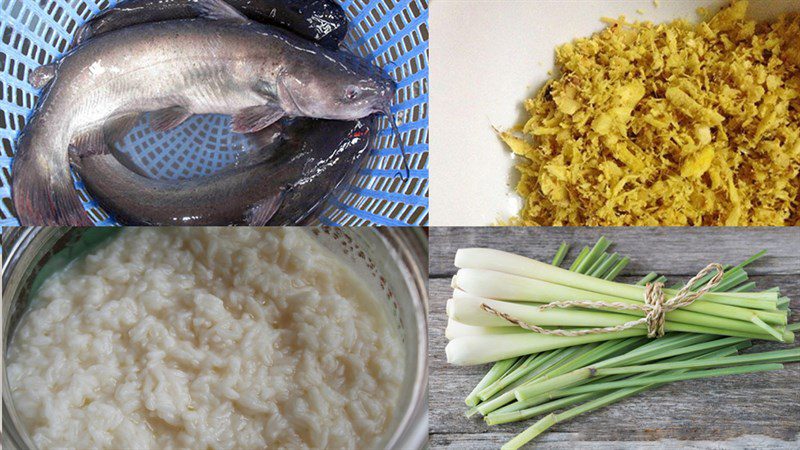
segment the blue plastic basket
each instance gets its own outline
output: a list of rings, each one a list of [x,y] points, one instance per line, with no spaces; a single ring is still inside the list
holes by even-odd
[[[407,149],[410,177],[405,181],[395,175],[404,168],[397,141],[384,118],[374,147],[365,164],[352,183],[327,205],[320,219],[321,223],[329,225],[426,225],[428,221],[428,0],[343,0],[342,4],[351,19],[350,32],[344,41],[345,46],[356,54],[370,58],[389,71],[398,83],[397,97],[392,109],[398,119],[398,126]],[[16,138],[35,105],[38,92],[27,81],[30,71],[59,57],[65,52],[78,26],[117,1],[95,0],[0,0],[0,143],[2,147],[0,158],[0,226],[16,226],[10,194],[10,178]],[[228,118],[221,116],[195,116],[170,133],[155,133],[148,129],[146,116],[128,135],[120,150],[128,155],[131,162],[153,177],[164,179],[190,178],[215,172],[234,162],[244,143],[243,137],[228,132]],[[85,208],[98,225],[116,224],[84,190],[81,181],[75,180]]]

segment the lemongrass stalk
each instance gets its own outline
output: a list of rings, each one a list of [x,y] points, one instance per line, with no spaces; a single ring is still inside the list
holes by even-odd
[[[764,249],[755,254],[736,266],[734,267],[743,268],[761,258],[767,254],[767,250],[765,249]]]
[[[755,289],[756,285],[756,283],[751,281],[740,285],[728,290],[727,292],[751,292]]]
[[[579,370],[585,370],[591,377],[620,374],[629,374],[664,370],[681,369],[698,369],[729,366],[756,363],[771,363],[794,362],[800,361],[800,348],[787,349],[716,358],[711,358],[702,360],[670,363],[657,363],[633,366],[611,367],[588,367]]]
[[[590,351],[572,356],[569,360],[562,363],[556,368],[548,373],[548,376],[556,376],[560,374],[566,373],[581,367],[601,361],[607,358],[618,356],[626,353],[636,348],[647,340],[640,337],[633,337],[631,338],[606,341],[599,344],[588,344],[584,347],[591,347]]]
[[[564,299],[557,296],[572,295],[581,295],[580,299],[610,301],[624,301],[642,303],[644,298],[633,300],[613,294],[604,294],[595,292],[582,287],[561,285],[540,280],[491,270],[465,268],[459,270],[453,279],[453,287],[477,296],[509,300],[549,302]],[[785,313],[770,311],[758,311],[751,309],[702,301],[703,297],[683,310],[694,310],[712,315],[730,316],[739,320],[747,320],[753,314],[779,322],[785,317]],[[767,294],[776,297],[776,301],[770,303],[769,308],[774,308],[777,299],[777,293],[767,292]],[[724,293],[724,295],[735,295],[764,294],[763,293]],[[719,295],[723,293],[709,293],[705,296]]]
[[[566,242],[562,242],[553,259],[551,264],[555,266],[560,266],[569,250],[569,246]]]
[[[558,350],[529,355],[526,362],[521,365],[514,370],[509,372],[498,380],[483,389],[479,394],[480,401],[486,401],[494,397],[499,393],[513,385],[516,386],[523,384],[517,382],[524,379],[529,381],[532,377],[527,376],[540,367],[548,368],[547,372],[549,373],[551,368],[558,365],[563,361],[567,359],[572,359],[575,355],[591,350],[597,344],[588,344],[583,346],[578,346],[571,348],[557,359],[555,359]],[[542,374],[545,371],[539,371],[538,374]]]
[[[629,338],[612,341],[609,341],[599,344],[589,344],[582,346],[583,350],[570,355],[566,358],[562,359],[559,363],[553,366],[545,373],[539,374],[538,379],[544,376],[550,377],[554,377],[600,361],[605,358],[625,353],[630,350],[642,340],[639,338]],[[533,378],[520,385],[528,384],[535,381]]]
[[[534,354],[524,358],[524,362],[513,370],[508,372],[504,376],[487,386],[479,392],[478,397],[482,402],[487,400],[513,383],[528,374],[532,372],[546,362],[548,354],[544,353]]]
[[[587,412],[600,408],[641,392],[658,387],[663,385],[663,383],[644,386],[627,388],[620,389],[593,399],[579,406],[557,414],[549,414],[518,435],[503,446],[501,450],[516,450],[555,424],[565,421]]]
[[[589,344],[580,347],[591,351],[580,351],[564,354],[546,368],[511,385],[484,403],[480,404],[476,409],[484,416],[511,402],[515,401],[514,391],[517,387],[532,383],[545,376],[554,377],[596,362],[608,357],[626,353],[643,341],[641,338],[631,338],[615,341],[609,341],[596,346]],[[565,350],[569,350],[576,347],[570,347]]]
[[[608,253],[603,251],[598,258],[594,260],[591,267],[587,268],[585,274],[593,277],[592,272],[600,268],[601,264],[602,266],[605,261],[612,256]]]
[[[579,266],[590,251],[589,247],[585,246],[581,249],[581,250],[576,258],[570,266],[568,270],[574,272],[577,267]]]
[[[653,384],[645,386],[626,388],[617,390],[593,399],[574,408],[562,412],[558,414],[549,414],[515,437],[503,446],[501,450],[515,450],[531,440],[554,425],[561,422],[569,420],[581,414],[592,411],[634,395],[663,385],[664,384]]]
[[[574,272],[582,274],[586,273],[590,267],[611,244],[612,243],[603,236],[602,235],[581,263],[575,268]]]
[[[731,274],[727,277],[723,277],[722,281],[718,285],[711,289],[712,292],[723,292],[728,291],[732,288],[748,280],[748,274],[742,269],[738,269],[732,272],[727,272],[726,275]]]
[[[462,269],[458,271],[456,283],[460,286],[458,297],[493,299],[514,302],[545,303],[567,299],[590,301],[615,302],[641,306],[641,302],[587,291],[571,287],[548,283],[543,281],[490,271],[475,269]],[[724,305],[696,302],[693,304],[667,313],[667,320],[684,323],[721,328],[736,326],[732,319],[747,324],[745,329],[751,329],[750,319],[754,316],[763,317],[753,311]],[[610,308],[596,310],[641,317],[646,314],[640,310],[626,310]],[[759,311],[763,314],[776,315],[782,318],[785,326],[786,312],[774,311]],[[489,323],[473,323],[474,325],[495,326],[504,326],[500,321],[494,320]],[[721,315],[708,314],[709,311],[716,312],[723,312],[725,317]],[[571,307],[568,311],[576,311]],[[770,323],[777,321],[773,319]]]
[[[456,299],[450,299],[447,303],[447,316],[464,324],[481,327],[509,327],[521,332],[527,331],[504,319],[481,309],[481,305],[486,305],[498,312],[510,315],[526,323],[546,328],[560,328],[577,327],[581,329],[618,326],[635,319],[629,315],[593,310],[554,309],[540,309],[536,304],[503,301],[467,296]],[[670,313],[664,327],[667,331],[680,331],[690,333],[718,334],[725,336],[737,336],[773,340],[791,339],[784,332],[783,327],[771,333],[755,323],[708,317],[692,320],[702,325],[677,322],[673,319],[686,316],[684,312],[676,311],[677,315]],[[644,317],[644,311],[631,311],[636,317]],[[639,324],[632,329],[646,330],[646,324]]]
[[[544,326],[555,326],[592,328],[619,325],[645,316],[645,312],[638,310],[618,310],[606,308],[602,310],[559,309],[561,308],[540,309],[538,304],[496,300],[465,295],[455,299],[449,299],[445,307],[448,317],[468,325],[483,327],[517,327],[517,325],[482,309],[481,306],[485,304],[502,313],[508,314],[529,324]],[[755,323],[715,317],[686,311],[677,310],[666,314],[666,330],[671,331],[679,331],[740,336],[765,337],[774,334],[768,332]],[[561,314],[552,314],[558,310]]]
[[[688,335],[675,334],[668,343],[663,346],[654,345],[659,341],[651,342],[624,355],[601,361],[592,367],[586,366],[567,374],[542,377],[534,383],[529,383],[515,390],[515,397],[521,401],[525,401],[552,390],[563,389],[586,380],[599,369],[611,368],[660,360],[713,350],[723,347],[740,345],[746,339],[729,338],[715,339],[711,336],[692,337]]]
[[[475,406],[479,403],[478,394],[485,386],[487,386],[499,378],[513,365],[516,360],[514,359],[505,359],[507,360],[500,361],[493,365],[493,366],[468,396],[465,400],[465,403],[469,406]]]
[[[576,347],[568,347],[554,350],[547,353],[555,355],[534,371],[521,379],[513,383],[508,387],[493,397],[480,404],[475,408],[467,413],[468,417],[477,412],[483,415],[485,415],[498,408],[516,400],[513,390],[517,387],[533,381],[548,374],[570,359],[573,354],[580,350]]]
[[[480,308],[480,305],[484,303],[497,306],[499,301],[470,296],[460,296],[457,298],[448,299],[446,303],[446,313],[449,318],[467,325],[485,327],[504,327],[519,328],[502,318],[488,313]],[[521,305],[528,305],[524,303]]]
[[[575,387],[552,391],[532,398],[528,400],[514,402],[504,407],[497,410],[496,413],[502,413],[520,411],[539,405],[543,402],[565,396],[570,396],[583,393],[588,391],[582,389],[589,385],[596,385],[602,382],[618,381],[624,379],[638,378],[642,377],[651,376],[658,373],[678,373],[687,371],[686,370],[677,370],[647,373],[641,373],[631,376],[624,374],[613,375],[602,377],[602,381],[598,381],[591,379],[577,382]],[[750,345],[749,341],[745,341],[734,345],[728,345],[718,349],[716,345],[713,350],[700,350],[667,358],[658,358],[660,362],[675,361],[681,361],[693,359],[708,358],[724,356],[735,354],[741,349],[746,348]]]
[[[665,324],[665,331],[672,332],[699,333],[733,337],[757,339],[782,342],[786,343],[793,342],[794,338],[790,334],[785,331],[785,327],[774,328],[775,333],[769,333],[764,330],[754,331],[738,331],[726,328],[714,328],[673,322]],[[645,329],[645,325],[641,325],[634,328]]]
[[[659,360],[663,360],[671,358],[684,358],[688,355],[703,353],[704,354],[716,352],[722,348],[735,347],[739,348],[749,345],[750,341],[744,338],[729,337],[725,337],[692,344],[660,352],[656,354],[652,353],[647,353],[643,355],[635,355],[617,360],[616,362],[612,362],[611,366],[623,364],[628,365],[639,364]]]
[[[733,274],[739,271],[746,273],[743,269],[747,266],[764,256],[768,252],[765,250],[761,250],[761,251],[752,256],[748,258],[744,261],[737,265],[729,269],[728,270],[728,266],[725,267],[726,271],[726,276],[732,276],[728,274]],[[714,274],[708,274],[712,276]]]
[[[510,274],[567,286],[579,285],[584,290],[640,301],[643,301],[644,287],[600,279],[572,272],[522,256],[497,250],[489,249],[472,248],[458,250],[455,259],[455,265],[460,268],[480,269],[503,272]],[[777,298],[776,294],[768,292],[755,293],[707,293],[699,303],[715,303],[746,308],[747,302],[774,302]],[[665,290],[665,295],[674,295],[678,292],[673,290]],[[761,318],[769,323],[767,319]]]
[[[619,325],[628,322],[633,318],[627,315],[596,310],[580,310],[553,308],[545,309],[525,303],[510,302],[480,298],[463,297],[458,299],[449,299],[446,309],[449,317],[467,325],[484,326],[494,326],[495,318],[508,324],[508,321],[483,310],[480,306],[485,305],[499,312],[504,313],[533,325],[546,326],[585,327],[602,327]],[[498,321],[498,326],[503,326]]]
[[[576,416],[602,407],[651,388],[652,386],[647,386],[621,389],[586,402],[577,407],[571,409],[558,414],[549,414],[521,433],[502,446],[500,450],[516,450],[540,434],[556,424],[570,419]]]
[[[626,353],[634,348],[643,341],[639,338],[629,338],[610,345],[611,341],[602,344],[594,351],[585,354],[580,357],[572,358],[546,374],[547,377],[556,377],[580,368],[600,361],[606,358],[620,355]],[[513,411],[531,406],[518,401],[497,409],[497,411]],[[531,384],[537,380],[530,380],[524,384]],[[541,375],[539,379],[545,375]]]
[[[490,327],[466,325],[453,319],[449,318],[447,324],[445,332],[445,337],[449,340],[464,336],[494,335],[501,334],[512,334],[520,331],[512,327],[503,326],[501,327]]]
[[[621,258],[617,253],[613,253],[607,258],[604,261],[600,266],[590,272],[590,276],[601,278],[609,274],[613,267],[618,263]]]
[[[601,392],[588,392],[590,393],[578,394],[572,396],[562,397],[546,403],[544,400],[535,406],[521,410],[497,413],[497,411],[486,416],[483,420],[490,426],[526,420],[533,417],[560,409],[567,406],[587,400],[597,398],[604,394]]]
[[[556,399],[563,396],[568,396],[563,399],[557,400],[559,408],[582,401],[593,393],[582,393],[575,390],[597,385],[598,383],[562,390],[547,394],[527,402],[517,402],[513,405],[520,405],[525,407],[518,409],[504,408],[505,411],[498,410],[494,413],[488,415],[485,419],[489,425],[525,420],[553,410],[549,407],[553,402],[545,404],[541,403],[550,399]],[[739,350],[742,343],[710,351],[706,350],[673,357],[667,360],[672,361],[681,361],[695,359],[719,357],[734,354]],[[652,374],[643,373],[627,378],[632,379],[647,377]],[[686,370],[674,370],[661,373],[672,374],[686,372]],[[608,380],[617,379],[625,375],[616,375],[605,378]],[[601,393],[594,393],[593,397],[605,394]]]
[[[488,425],[494,425],[529,419],[537,415],[552,411],[548,406],[555,400],[567,397],[573,399],[570,403],[584,400],[576,397],[588,394],[602,395],[602,392],[595,392],[567,395],[563,393],[568,390],[557,390],[534,397],[525,401],[520,401],[516,400],[485,415],[484,419]],[[625,375],[604,377],[605,380],[618,380],[626,378]],[[593,380],[586,380],[587,385]],[[562,407],[567,405],[560,404]]]
[[[592,392],[591,387],[601,384],[596,382],[589,384],[585,384],[576,387],[549,392],[525,401],[518,401],[497,410],[486,417],[487,423],[491,425],[527,419],[550,411],[547,406],[542,403],[563,397],[569,397],[573,399],[572,403],[582,401],[581,394]],[[726,356],[736,353],[741,348],[742,343],[712,349],[701,350],[664,359],[661,361],[681,361]],[[625,375],[620,375],[604,377],[607,382],[625,379],[635,379],[654,375],[650,373],[642,373],[629,377]],[[673,374],[686,372],[686,369],[660,372],[666,374]]]
[[[529,385],[545,378],[549,379],[563,375],[569,371],[584,367],[589,364],[606,365],[636,364],[664,358],[677,358],[705,352],[716,351],[722,346],[741,345],[747,339],[731,338],[716,339],[710,335],[670,334],[659,340],[648,340],[644,345],[636,346],[642,342],[641,338],[632,338],[624,340],[625,346],[616,349],[622,352],[610,359],[604,359],[611,355],[603,354],[591,361],[575,361],[570,354],[552,366],[529,378],[525,382],[510,386],[515,389],[520,386]],[[486,415],[514,401],[515,397],[514,392],[504,392],[499,396],[485,403],[480,404],[477,409],[481,414]]]
[[[639,286],[643,286],[652,281],[658,277],[658,274],[654,272],[650,272],[642,278],[636,283],[635,284]]]
[[[751,322],[758,326],[774,337],[781,342],[785,342],[783,335],[784,333],[778,331],[761,320],[757,317],[751,317]],[[782,331],[785,331],[785,327],[784,327]]]
[[[669,334],[658,340],[652,340],[641,346],[625,354],[601,361],[595,364],[592,369],[611,367],[617,367],[651,361],[657,359],[682,355],[711,348],[715,345],[733,345],[742,341],[735,338],[725,338],[719,339],[714,336],[701,334]],[[542,377],[534,383],[530,383],[515,389],[515,397],[519,400],[525,400],[539,394],[553,390],[567,387],[572,383],[586,379],[583,372],[588,366],[569,373]]]
[[[577,336],[559,336],[538,334],[529,332],[499,336],[467,336],[452,340],[445,348],[448,362],[457,365],[469,365],[480,364],[538,352],[613,339],[617,339],[644,335],[645,331],[636,329],[615,332]],[[653,341],[657,342],[664,341],[666,337]],[[652,343],[647,343],[644,348]]]
[[[588,366],[561,376],[543,380],[534,384],[523,386],[515,390],[515,396],[521,402],[552,390],[564,388],[587,379],[610,375],[627,374],[678,369],[697,369],[728,366],[755,363],[774,363],[800,361],[800,348],[792,349],[708,359],[692,361],[647,364],[643,365],[614,367]]]
[[[754,282],[750,282],[745,284],[740,284],[747,280],[748,275],[743,268],[746,262],[731,268],[726,265],[724,275],[720,284],[711,290],[714,292],[752,292],[756,286]],[[748,305],[749,307],[754,309],[773,310],[777,309],[776,304],[759,302]],[[714,273],[709,273],[691,287],[694,290],[699,289],[713,277]],[[681,288],[683,284],[677,284],[669,288],[676,289]],[[752,257],[748,260],[754,260]]]
[[[621,331],[617,331],[576,336],[562,336],[541,334],[520,329],[519,333],[496,335],[462,336],[450,341],[445,348],[448,362],[455,365],[476,365],[553,349],[594,342],[637,336],[644,336],[648,333],[644,324],[639,326]],[[705,334],[790,342],[794,342],[794,335],[786,330],[781,333],[782,340],[765,333],[740,333],[735,331],[675,323],[667,324],[667,330],[695,334]]]
[[[691,290],[698,290],[703,286],[708,283],[709,280],[714,277],[715,273],[711,273],[707,274],[699,279],[691,286]],[[729,273],[733,268],[728,263],[723,266],[725,273]],[[684,285],[680,284],[677,288],[678,289]]]
[[[611,256],[608,252],[603,252],[586,271],[585,273],[590,276],[597,277],[593,273],[600,268],[600,266],[604,264]]]
[[[786,328],[787,331],[790,332],[795,332],[800,331],[800,322],[795,323],[789,324],[788,324]]]
[[[546,303],[555,301],[572,300],[627,302],[643,303],[643,288],[587,277],[592,280],[616,284],[620,286],[620,291],[605,293],[598,292],[586,283],[581,282],[580,288],[512,274],[483,269],[462,268],[457,273],[453,280],[456,287],[470,294],[480,297],[502,300],[530,301]],[[746,295],[750,293],[723,294],[719,293],[708,293],[699,300],[680,309],[725,318],[749,321],[754,314],[769,324],[786,325],[786,312],[756,310],[701,300],[713,295]],[[626,288],[633,288],[639,291],[638,296],[624,294]],[[675,295],[671,292],[665,291],[665,295]],[[584,275],[574,274],[576,276],[584,277]]]
[[[625,256],[616,263],[609,272],[601,279],[608,281],[614,280],[628,264],[631,258]]]
[[[568,394],[579,394],[637,386],[659,383],[664,383],[739,374],[767,371],[779,370],[783,368],[783,364],[777,363],[768,363],[766,364],[758,364],[735,366],[723,368],[693,371],[689,371],[670,375],[655,375],[639,378],[629,378],[624,380],[593,383],[576,387],[566,390]]]

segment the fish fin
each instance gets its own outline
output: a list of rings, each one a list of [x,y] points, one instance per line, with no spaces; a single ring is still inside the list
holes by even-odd
[[[103,130],[106,143],[110,145],[122,141],[125,136],[130,132],[139,120],[140,114],[138,113],[124,115],[113,119],[107,120],[104,125]]]
[[[247,24],[252,22],[245,16],[226,2],[222,0],[204,0],[194,3],[194,7],[198,14],[203,18],[211,20],[219,20],[228,21],[236,23]]]
[[[263,129],[271,125],[284,116],[284,112],[279,106],[261,105],[252,107],[245,108],[236,113],[233,117],[232,126],[232,131],[239,133],[252,133]]]
[[[285,130],[285,125],[283,121],[279,121],[257,132],[244,134],[249,141],[248,150],[237,153],[235,163],[237,167],[251,167],[265,162],[275,157],[278,153],[281,145],[283,145],[286,139]]]
[[[172,107],[166,108],[151,113],[150,122],[151,128],[156,131],[163,132],[173,129],[182,123],[192,115],[187,109],[179,106]]]
[[[255,91],[258,93],[268,101],[272,101],[276,103],[279,101],[279,97],[278,90],[276,83],[272,83],[265,81],[261,80],[256,83],[255,87]]]
[[[56,75],[57,63],[52,63],[44,65],[38,67],[31,72],[29,76],[29,82],[34,88],[39,89],[47,85]]]
[[[278,121],[258,131],[246,134],[252,148],[260,151],[269,148],[273,148],[282,143],[285,139],[285,132],[286,128],[283,122]]]
[[[72,48],[78,47],[80,45],[84,43],[88,40],[93,36],[92,21],[88,21],[79,27],[76,32],[72,44]]]
[[[70,150],[70,156],[73,157],[82,158],[88,156],[110,154],[110,149],[106,143],[102,128],[97,128],[80,134],[73,138],[70,147],[75,148]]]
[[[72,145],[68,145],[68,158],[70,166],[71,166],[77,170],[81,170],[81,159],[80,152],[76,146]]]
[[[279,209],[283,202],[286,192],[285,188],[281,188],[278,192],[269,197],[254,204],[248,211],[246,215],[246,221],[249,226],[262,226],[266,225]]]

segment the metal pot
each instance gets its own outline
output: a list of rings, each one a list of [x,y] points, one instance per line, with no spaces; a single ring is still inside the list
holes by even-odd
[[[427,439],[427,308],[428,242],[425,230],[418,228],[307,228],[319,242],[352,267],[361,278],[372,284],[374,292],[383,292],[390,317],[399,328],[406,349],[405,373],[393,424],[385,437],[385,449],[418,449],[423,447]],[[3,309],[3,349],[5,358],[17,325],[28,308],[32,295],[44,279],[53,273],[64,268],[69,262],[91,251],[107,239],[111,239],[120,229],[104,228],[32,228],[4,228],[2,277]],[[16,412],[4,365],[3,370],[3,448],[8,449],[36,449]]]

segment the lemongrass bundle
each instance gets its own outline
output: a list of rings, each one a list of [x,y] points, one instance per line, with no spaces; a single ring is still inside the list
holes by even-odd
[[[480,334],[462,333],[452,338],[446,348],[448,362],[458,365],[480,364],[564,347],[649,334],[645,324],[624,330],[578,336],[547,335],[529,331],[519,326],[520,322],[540,327],[586,329],[621,326],[646,314],[641,310],[607,308],[597,309],[542,309],[541,306],[552,302],[575,300],[636,305],[643,305],[645,286],[620,283],[603,277],[613,274],[615,263],[607,263],[621,258],[602,253],[609,245],[602,239],[590,250],[586,251],[578,264],[573,264],[575,272],[514,254],[490,249],[461,249],[456,254],[455,263],[460,269],[453,279],[454,296],[447,303],[447,315],[453,322],[482,329]],[[786,330],[788,311],[779,307],[785,303],[779,292],[772,290],[759,292],[708,292],[689,305],[666,313],[665,331],[709,334],[786,342],[793,342],[795,336]],[[750,260],[725,272],[721,284],[727,289],[736,287],[747,279],[743,268]],[[664,295],[677,295],[676,289],[664,289]],[[516,322],[505,319],[500,314],[515,318]],[[598,276],[584,275],[580,270],[593,273]],[[699,289],[700,279],[692,288]],[[500,330],[509,327],[517,331]],[[487,305],[494,313],[486,311]]]
[[[461,268],[494,272],[487,275],[459,271],[454,281],[454,296],[448,303],[448,358],[463,351],[452,343],[468,347],[472,343],[480,357],[465,357],[462,362],[490,360],[518,352],[522,356],[505,358],[496,363],[465,401],[471,407],[466,416],[481,414],[489,425],[520,421],[549,413],[506,444],[503,449],[514,450],[556,424],[644,391],[670,382],[782,369],[782,363],[800,360],[800,349],[741,355],[739,351],[750,346],[750,339],[768,339],[792,342],[800,324],[786,325],[788,299],[776,288],[754,293],[755,283],[749,282],[744,267],[764,255],[760,252],[737,266],[725,266],[721,282],[712,290],[717,293],[704,305],[717,304],[701,312],[694,310],[676,310],[667,314],[666,331],[674,331],[657,340],[645,338],[639,327],[616,334],[577,336],[538,335],[480,308],[484,304],[523,321],[539,322],[542,329],[596,327],[642,315],[639,311],[589,310],[540,310],[539,306],[569,292],[563,287],[576,289],[553,281],[566,279],[558,270],[542,277],[549,285],[544,293],[532,284],[543,280],[529,276],[531,272],[519,264],[507,272],[497,272],[497,266],[469,262],[473,255],[461,259],[461,263],[482,266]],[[611,243],[602,237],[593,248],[584,247],[569,270],[612,282],[629,260],[606,252]],[[635,301],[618,292],[611,293],[608,283],[580,285],[580,295],[588,295],[592,301],[620,300]],[[569,246],[562,244],[553,260],[553,267],[563,262]],[[634,286],[667,280],[651,272]],[[698,279],[690,288],[697,291],[710,279],[711,275]],[[525,353],[519,352],[549,346],[554,349]],[[748,310],[751,316],[725,306]],[[752,295],[730,295],[731,292],[746,292]]]

